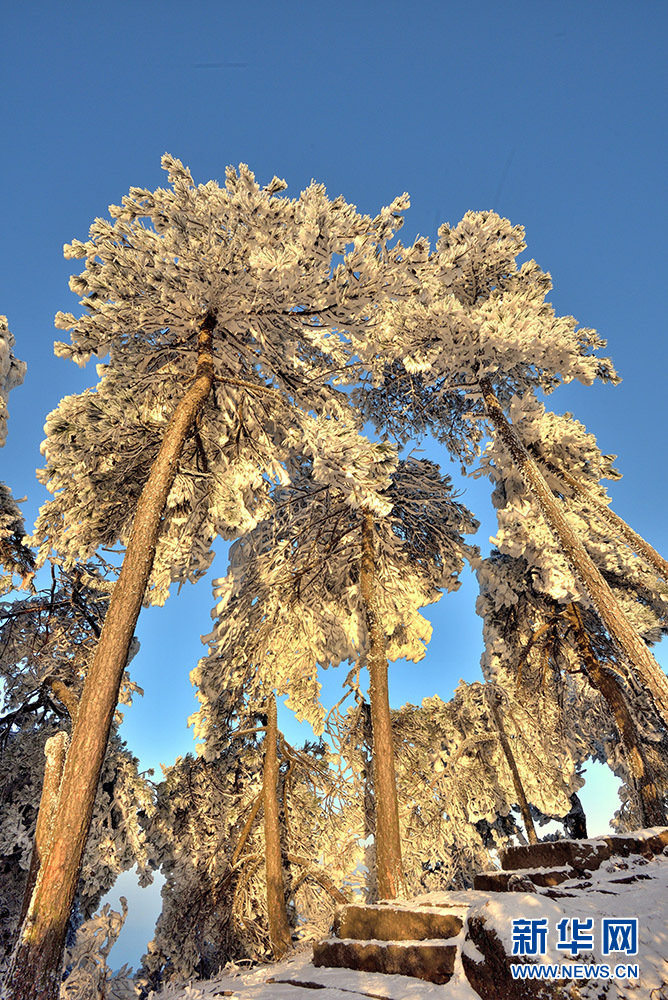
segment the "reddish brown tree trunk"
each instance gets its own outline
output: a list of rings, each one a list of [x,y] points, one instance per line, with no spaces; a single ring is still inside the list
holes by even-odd
[[[274,959],[280,959],[291,945],[291,933],[287,916],[285,889],[283,879],[278,792],[279,768],[277,749],[278,734],[277,725],[277,705],[273,692],[267,703],[267,726],[265,738],[264,775],[264,816],[266,885],[269,933]]]
[[[33,847],[19,923],[19,928],[25,919],[42,861],[48,854],[55,812],[58,804],[67,748],[68,736],[66,732],[62,731],[49,738],[46,742],[44,750],[46,761]]]
[[[25,921],[21,927],[7,978],[7,1000],[57,1000],[65,936],[77,885],[81,862],[90,825],[95,797],[124,668],[153,564],[162,515],[178,466],[178,462],[186,437],[212,388],[214,376],[212,341],[215,317],[207,315],[201,326],[198,339],[198,360],[194,379],[174,411],[148,479],[139,500],[121,572],[114,587],[93,662],[87,674],[66,759],[59,801],[53,821],[49,855],[43,859]]]
[[[529,843],[534,844],[538,843],[538,839],[533,822],[529,806],[521,779],[505,728],[501,714],[498,709],[496,701],[496,695],[493,688],[488,688],[488,702],[498,734],[500,743],[510,771],[512,780]]]
[[[605,669],[594,654],[577,606],[572,603],[568,607],[566,613],[573,629],[573,635],[587,674],[592,684],[602,695],[612,715],[624,749],[628,764],[637,792],[642,826],[667,826],[668,820],[662,798],[659,793],[653,771],[643,752],[642,739],[622,688],[612,673]]]
[[[668,680],[643,641],[625,616],[609,586],[600,573],[567,519],[540,471],[507,419],[488,378],[480,377],[479,382],[489,419],[517,466],[528,489],[536,500],[548,526],[559,543],[563,554],[574,574],[587,593],[614,643],[650,691],[664,724],[668,727]]]
[[[374,526],[372,514],[363,510],[360,590],[366,614],[369,642],[367,661],[370,679],[369,696],[373,737],[373,777],[376,823],[375,842],[378,891],[381,899],[395,899],[405,888],[402,859],[392,731],[388,685],[388,666],[385,635],[380,618],[375,588]]]
[[[601,501],[581,483],[566,471],[555,466],[550,466],[581,499],[586,504],[619,535],[625,540],[634,552],[646,560],[649,565],[653,567],[660,577],[668,582],[668,561],[658,552],[640,535],[636,532],[613,510]]]

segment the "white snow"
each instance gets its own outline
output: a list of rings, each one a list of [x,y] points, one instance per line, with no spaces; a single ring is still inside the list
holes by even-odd
[[[548,917],[547,953],[539,962],[561,964],[581,961],[638,963],[641,977],[636,981],[610,980],[605,1000],[652,1000],[652,991],[668,984],[668,856],[662,855],[649,861],[639,856],[612,858],[582,880],[570,880],[553,889],[538,887],[535,893],[492,893],[469,891],[432,893],[413,900],[385,904],[399,909],[429,907],[448,909],[467,917],[480,916],[496,931],[508,954],[512,954],[512,919]],[[316,983],[325,988],[317,991],[319,1000],[353,1000],[359,994],[389,1000],[480,1000],[465,978],[459,951],[452,980],[442,986],[407,977],[312,966],[310,949],[277,964],[260,965],[247,972],[233,967],[211,981],[169,987],[153,998],[161,1000],[203,1000],[220,995],[239,1000],[307,1000],[309,994],[300,994],[298,983]],[[604,918],[639,918],[638,955],[631,957],[620,955],[602,956],[599,923]],[[575,958],[556,948],[557,936],[556,923],[564,917],[594,920],[594,948]],[[466,925],[454,940],[466,954],[479,961],[482,957],[471,941],[465,941]],[[598,983],[580,984],[582,996],[598,997]],[[573,893],[550,899],[546,892]],[[619,878],[636,877],[636,882],[620,883]]]

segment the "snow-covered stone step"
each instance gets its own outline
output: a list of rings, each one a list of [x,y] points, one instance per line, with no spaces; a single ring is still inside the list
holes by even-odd
[[[398,941],[417,941],[429,939],[448,939],[456,936],[462,928],[462,918],[458,915],[433,909],[402,908],[401,906],[365,905],[349,904],[338,909],[333,926],[333,934],[339,938],[365,940]]]
[[[558,885],[577,876],[577,871],[568,865],[555,868],[541,868],[500,871],[496,870],[478,873],[474,877],[474,889],[487,892],[517,892],[534,891],[532,886],[550,887]]]
[[[567,865],[580,871],[596,871],[603,862],[614,856],[625,857],[637,854],[649,858],[661,854],[668,845],[668,828],[657,827],[638,831],[630,835],[608,835],[587,840],[562,840],[508,848],[502,855],[501,861],[503,870],[531,869],[539,867],[553,868]]]
[[[317,967],[344,968],[374,973],[393,974],[413,977],[437,984],[447,983],[453,974],[458,945],[440,939],[407,941],[365,940],[330,938],[313,945],[313,965]]]

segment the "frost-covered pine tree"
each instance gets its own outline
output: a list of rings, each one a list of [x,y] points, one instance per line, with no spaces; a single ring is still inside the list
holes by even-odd
[[[21,578],[23,587],[29,585],[33,575],[34,563],[32,552],[23,544],[24,528],[23,518],[8,486],[0,481],[0,571],[0,596],[12,589],[14,574]],[[27,365],[16,358],[13,351],[15,340],[8,328],[6,316],[0,316],[0,448],[5,444],[7,435],[8,407],[9,390],[23,383]]]
[[[477,528],[469,512],[454,499],[450,482],[432,462],[411,460],[397,464],[396,453],[386,445],[370,443],[344,424],[330,424],[326,433],[338,435],[340,443],[293,473],[291,487],[275,490],[273,514],[231,548],[229,577],[218,585],[217,624],[210,638],[210,651],[192,675],[202,703],[197,725],[212,751],[215,747],[215,711],[221,699],[234,698],[236,689],[273,684],[279,694],[289,694],[288,704],[320,733],[323,725],[316,668],[350,662],[369,669],[376,824],[375,838],[378,890],[382,898],[391,898],[404,888],[388,693],[388,659],[422,659],[432,630],[418,610],[459,586],[458,576],[468,551],[461,535]]]
[[[470,764],[467,756],[462,767],[447,775],[441,760],[441,747],[455,758],[462,741],[460,732],[453,723],[452,705],[436,697],[424,700],[421,706],[405,705],[391,712],[404,875],[408,892],[412,894],[470,887],[474,873],[492,865],[489,849],[499,849],[508,843],[510,829],[516,828],[510,814],[503,830],[505,817],[494,815],[492,807],[484,812],[490,823],[469,807],[467,796],[478,783],[496,785],[496,772],[483,774],[478,762]],[[356,705],[345,712],[336,710],[327,717],[327,731],[351,790],[346,807],[349,819],[366,837],[374,831],[375,809],[371,753],[373,744],[368,703],[358,694]],[[366,891],[368,900],[376,901],[373,843],[365,847],[365,864],[369,869]],[[486,836],[480,831],[484,825]]]
[[[267,828],[264,815],[268,774],[265,761],[271,720],[243,701],[231,715],[225,708],[217,730],[227,729],[226,746],[220,738],[216,755],[187,756],[165,770],[164,780],[157,787],[157,809],[147,829],[154,863],[165,875],[162,910],[138,979],[155,990],[162,983],[212,977],[225,962],[241,959],[266,960],[274,951],[266,880]],[[323,743],[312,743],[296,750],[278,731],[275,797],[279,814],[283,888],[288,933],[307,939],[325,934],[331,922],[334,904],[347,901],[340,887],[351,882],[361,854],[357,835],[346,827],[342,811],[348,792],[336,773],[331,754]]]
[[[28,598],[0,604],[0,678],[2,682],[2,713],[0,717],[0,796],[4,805],[0,821],[0,849],[3,877],[0,889],[0,967],[5,971],[22,912],[26,911],[39,869],[39,857],[48,853],[50,835],[48,820],[57,799],[64,757],[86,670],[91,660],[108,601],[104,581],[91,570],[65,575],[54,566],[52,586]],[[137,818],[138,810],[152,811],[151,789],[137,771],[137,762],[117,735],[120,712],[112,730],[94,806],[93,819],[81,870],[69,933],[70,944],[82,922],[91,920],[100,900],[113,885],[118,874],[138,864],[143,880],[150,881],[145,840]],[[129,705],[132,694],[139,691],[126,674],[120,701]],[[83,582],[83,576],[97,585],[94,590]]]
[[[262,189],[246,166],[228,170],[225,188],[212,182],[198,187],[180,161],[164,157],[171,187],[152,191],[136,188],[110,211],[112,221],[96,219],[87,242],[73,241],[65,255],[85,261],[85,270],[70,285],[82,297],[83,316],[58,314],[57,325],[71,333],[71,343],[57,345],[57,353],[81,363],[110,355],[95,391],[65,398],[48,419],[43,481],[55,496],[41,511],[34,534],[43,559],[50,546],[62,554],[66,568],[89,558],[99,545],[121,544],[126,551],[93,664],[89,670],[65,766],[61,803],[54,819],[54,836],[15,955],[11,1000],[54,998],[64,937],[106,742],[137,617],[143,601],[163,602],[171,580],[196,579],[209,566],[214,535],[232,537],[261,517],[271,479],[282,479],[282,461],[300,442],[300,414],[310,411],[332,414],[349,407],[347,397],[327,385],[350,360],[346,337],[373,321],[376,305],[383,296],[405,294],[405,262],[411,252],[387,249],[408,200],[400,198],[373,219],[359,214],[341,198],[330,200],[315,182],[296,199],[277,196],[286,184],[276,179]]]
[[[531,802],[550,815],[561,815],[570,809],[569,795],[583,783],[576,776],[576,766],[570,745],[565,747],[550,722],[554,709],[551,691],[541,691],[530,705],[527,697],[523,703],[511,692],[499,685],[461,682],[449,703],[443,703],[437,698],[426,700],[417,712],[427,733],[433,734],[430,747],[433,788],[443,801],[448,817],[463,828],[474,825],[476,835],[481,838],[481,823],[492,828],[498,820],[510,817],[516,809],[521,814],[527,834],[533,829],[526,815],[526,803]],[[469,841],[475,838],[469,830]]]
[[[495,484],[493,498],[500,526],[495,542],[503,553],[525,562],[529,576],[525,585],[544,595],[542,599],[553,607],[545,611],[546,619],[561,617],[559,627],[566,630],[590,681],[603,695],[615,720],[639,799],[642,825],[659,825],[667,819],[658,777],[662,769],[648,759],[656,754],[644,748],[643,724],[633,717],[647,715],[647,694],[635,693],[642,680],[631,673],[593,611],[589,599],[527,494],[505,447],[496,441],[484,453],[482,466]],[[543,472],[550,487],[561,500],[569,520],[633,626],[648,644],[659,640],[668,628],[668,586],[657,572],[658,554],[616,529],[602,512],[610,501],[601,479],[620,479],[620,473],[611,465],[615,456],[602,455],[594,437],[569,414],[561,416],[549,412],[531,396],[511,400],[510,413],[517,433]],[[654,734],[666,730],[660,716],[652,725]]]
[[[633,819],[636,826],[665,824],[666,767],[665,737],[650,700],[621,660],[615,658],[616,651],[592,609],[574,600],[558,601],[542,584],[540,570],[522,557],[495,552],[477,568],[482,592],[476,608],[484,621],[485,652],[482,663],[484,675],[508,693],[510,710],[542,719],[545,738],[555,743],[555,760],[566,755],[561,767],[570,779],[565,791],[577,789],[575,773],[588,756],[607,764],[628,784],[624,820]],[[528,794],[529,800],[547,816],[564,815],[565,797],[561,804],[539,801]],[[540,741],[539,733],[530,739]]]
[[[558,317],[546,299],[552,280],[531,260],[518,267],[516,257],[525,249],[524,230],[493,212],[469,212],[456,227],[442,226],[434,253],[424,241],[421,260],[413,256],[414,295],[386,304],[384,322],[373,327],[373,340],[365,337],[355,345],[367,368],[366,384],[356,395],[365,413],[405,440],[412,428],[432,430],[461,459],[468,462],[486,423],[495,439],[503,443],[522,480],[526,496],[533,499],[571,569],[588,596],[619,651],[650,690],[668,724],[668,681],[594,562],[505,413],[512,399],[538,389],[546,392],[574,379],[589,385],[596,379],[618,381],[610,361],[597,357],[595,352],[606,345],[591,329],[578,328],[574,317]]]
[[[260,919],[261,905],[248,886],[254,887],[257,865],[251,871],[237,864],[235,852],[244,823],[260,809],[262,788],[262,751],[252,726],[247,734],[230,742],[229,751],[213,760],[188,756],[163,769],[163,779],[156,787],[156,809],[146,828],[153,862],[166,878],[162,891],[162,909],[138,977],[143,986],[156,990],[165,982],[212,977],[225,962],[241,958],[264,957],[266,950],[266,922]]]

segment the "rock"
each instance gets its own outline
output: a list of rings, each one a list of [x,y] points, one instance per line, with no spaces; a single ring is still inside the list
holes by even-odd
[[[508,882],[507,892],[522,892],[535,893],[537,890],[535,884],[527,873],[521,872],[513,872]]]
[[[536,886],[545,887],[552,887],[577,877],[578,873],[575,869],[568,867],[549,869],[521,869],[517,871],[496,871],[480,873],[474,876],[474,889],[489,892],[523,891],[534,892]]]
[[[490,871],[486,872],[481,872],[474,875],[473,886],[474,890],[489,892],[503,892],[508,891],[508,884],[511,878],[515,873],[511,871]]]
[[[342,907],[336,914],[333,930],[334,935],[340,938],[367,940],[396,941],[415,941],[439,938],[447,939],[456,936],[462,928],[462,919],[454,914],[386,907],[366,906],[352,904]]]
[[[484,917],[473,917],[468,921],[466,941],[471,941],[483,957],[477,962],[464,949],[462,956],[464,971],[471,986],[483,1000],[565,1000],[569,995],[567,982],[563,980],[513,980],[510,968],[511,962],[515,964],[522,960],[506,955],[502,942],[492,928],[487,929]]]
[[[668,828],[639,833],[634,835],[611,835],[600,838],[610,845],[611,853],[616,856],[627,857],[638,853],[646,858],[651,858],[661,853],[668,844]]]
[[[453,945],[449,945],[438,942],[425,943],[421,942],[403,943],[329,939],[315,944],[313,948],[313,965],[318,966],[337,967],[369,972],[409,976],[438,984],[447,983],[452,976],[457,948]]]
[[[668,828],[657,828],[630,835],[609,835],[590,840],[562,840],[508,848],[502,855],[501,861],[503,870],[528,869],[540,867],[552,868],[569,866],[580,872],[597,870],[603,862],[613,856],[624,857],[637,854],[650,858],[663,852],[668,845]]]
[[[563,840],[509,848],[502,854],[501,861],[504,870],[543,868],[569,867],[581,871],[592,871],[598,869],[603,861],[608,859],[613,853],[612,847],[602,839],[594,841],[579,841]]]

